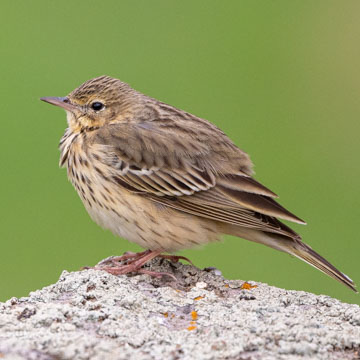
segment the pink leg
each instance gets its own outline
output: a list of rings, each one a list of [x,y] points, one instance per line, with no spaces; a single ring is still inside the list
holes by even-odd
[[[169,255],[161,255],[162,250],[147,250],[142,252],[136,253],[128,252],[121,256],[116,256],[107,258],[98,263],[95,267],[87,267],[86,269],[102,270],[114,275],[120,275],[135,272],[145,274],[156,277],[161,277],[166,275],[173,278],[176,282],[176,277],[170,273],[160,272],[156,272],[141,268],[149,261],[156,257],[160,257],[169,260],[173,262],[177,262],[181,259],[185,260],[192,264],[190,260],[185,257],[181,256]],[[120,262],[124,262],[123,264],[119,264]]]
[[[140,258],[144,255],[150,252],[150,250],[146,250],[146,251],[136,253],[130,252],[123,253],[125,254],[121,256],[112,256],[103,260],[97,264],[99,266],[111,264],[118,265],[119,262],[126,261],[130,259],[131,259],[135,260]]]
[[[144,265],[149,261],[161,254],[162,250],[150,251],[152,250],[147,250],[141,253],[133,254],[126,254],[122,256],[108,259],[100,263],[92,269],[99,270],[103,270],[114,275],[121,275],[133,272],[141,273],[156,277],[161,277],[166,275],[172,277],[176,282],[176,277],[170,273],[156,272],[140,268]],[[127,264],[120,265],[116,263],[119,258],[121,262],[124,260],[131,259],[125,263]],[[104,265],[108,262],[117,266],[108,266]]]

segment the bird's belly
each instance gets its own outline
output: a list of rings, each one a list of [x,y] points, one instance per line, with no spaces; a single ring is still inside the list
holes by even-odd
[[[159,207],[150,200],[139,196],[131,194],[124,190],[117,189],[117,193],[112,196],[112,202],[106,202],[99,196],[95,203],[91,196],[85,199],[83,194],[80,190],[79,194],[91,218],[99,225],[104,228],[109,230],[116,235],[135,243],[145,249],[160,250],[172,252],[201,245],[218,240],[219,235],[217,225],[207,220],[188,215],[169,208]]]
[[[214,222],[178,211],[155,203],[141,194],[133,194],[105,176],[99,176],[99,172],[88,161],[89,165],[82,165],[75,168],[72,163],[68,163],[68,176],[78,193],[91,218],[100,226],[111,231],[115,234],[137,244],[146,249],[167,251],[171,252],[204,244],[217,240],[219,236],[218,225]],[[85,160],[85,154],[81,154]],[[87,163],[83,159],[82,164]]]
[[[89,206],[89,202],[84,202],[85,207],[93,220],[102,227],[109,230],[115,234],[137,244],[145,249],[157,250],[159,249],[169,252],[174,252],[179,250],[201,245],[217,240],[219,235],[215,224],[206,222],[207,220],[198,218],[184,214],[172,209],[156,209],[156,206],[149,199],[142,199],[136,196],[131,203],[131,207],[124,205],[119,199],[112,209],[106,209],[96,204]]]
[[[147,247],[144,245],[140,244],[137,238],[136,233],[137,228],[132,217],[127,209],[123,207],[116,206],[116,210],[112,209],[108,210],[95,204],[90,205],[86,202],[84,202],[85,207],[89,214],[92,220],[105,229],[110,230],[114,234],[118,236],[122,237],[130,241],[138,243],[140,246]]]

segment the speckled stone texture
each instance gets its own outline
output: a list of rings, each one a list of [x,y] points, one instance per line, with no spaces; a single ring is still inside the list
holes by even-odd
[[[170,278],[156,279],[146,275],[124,276],[114,276],[102,271],[88,270],[70,273],[64,271],[58,282],[21,299],[13,298],[0,305],[0,359],[39,359],[43,360],[60,359],[224,359],[232,360],[301,359],[358,359],[360,351],[360,306],[346,304],[326,296],[317,296],[309,293],[283,290],[260,283],[224,280],[219,270],[213,269],[200,270],[192,266],[155,259],[149,266],[150,270],[170,272],[176,276],[177,282]]]

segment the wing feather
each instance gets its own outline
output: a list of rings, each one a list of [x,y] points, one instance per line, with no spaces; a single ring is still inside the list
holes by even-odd
[[[99,135],[94,137],[91,144],[93,153],[98,154],[97,159],[102,159],[110,170],[108,177],[131,192],[140,193],[153,201],[184,212],[216,221],[280,234],[299,239],[299,235],[276,218],[288,220],[299,223],[304,223],[301,219],[291,213],[274,200],[277,195],[251,177],[251,163],[247,155],[239,149],[222,133],[215,134],[223,140],[214,142],[212,135],[217,131],[210,127],[206,142],[202,136],[188,135],[179,136],[159,127],[154,130],[154,124],[143,126],[118,124],[99,129]]]
[[[218,184],[230,189],[237,190],[241,189],[244,191],[251,193],[258,194],[270,197],[278,197],[276,194],[258,182],[253,178],[248,176],[236,175],[230,175],[225,177],[219,178],[217,182]]]

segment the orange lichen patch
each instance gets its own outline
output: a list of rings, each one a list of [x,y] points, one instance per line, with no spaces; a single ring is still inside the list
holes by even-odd
[[[195,325],[196,323],[196,321],[190,321],[191,326],[192,325]]]
[[[229,288],[229,284],[225,284],[225,287],[228,288]]]
[[[171,318],[174,318],[175,316],[175,314],[171,314]]]
[[[253,288],[255,288],[258,286],[256,285],[251,285],[250,283],[246,282],[245,282],[241,285],[241,289],[249,290]]]
[[[189,331],[195,330],[196,328],[196,326],[190,326],[186,329]]]
[[[197,312],[196,311],[192,311],[191,314],[192,320],[197,320],[198,316]]]
[[[168,316],[168,312],[166,312],[163,314],[166,319]]]
[[[197,301],[202,299],[206,296],[197,296],[199,297],[195,297],[194,300]]]

